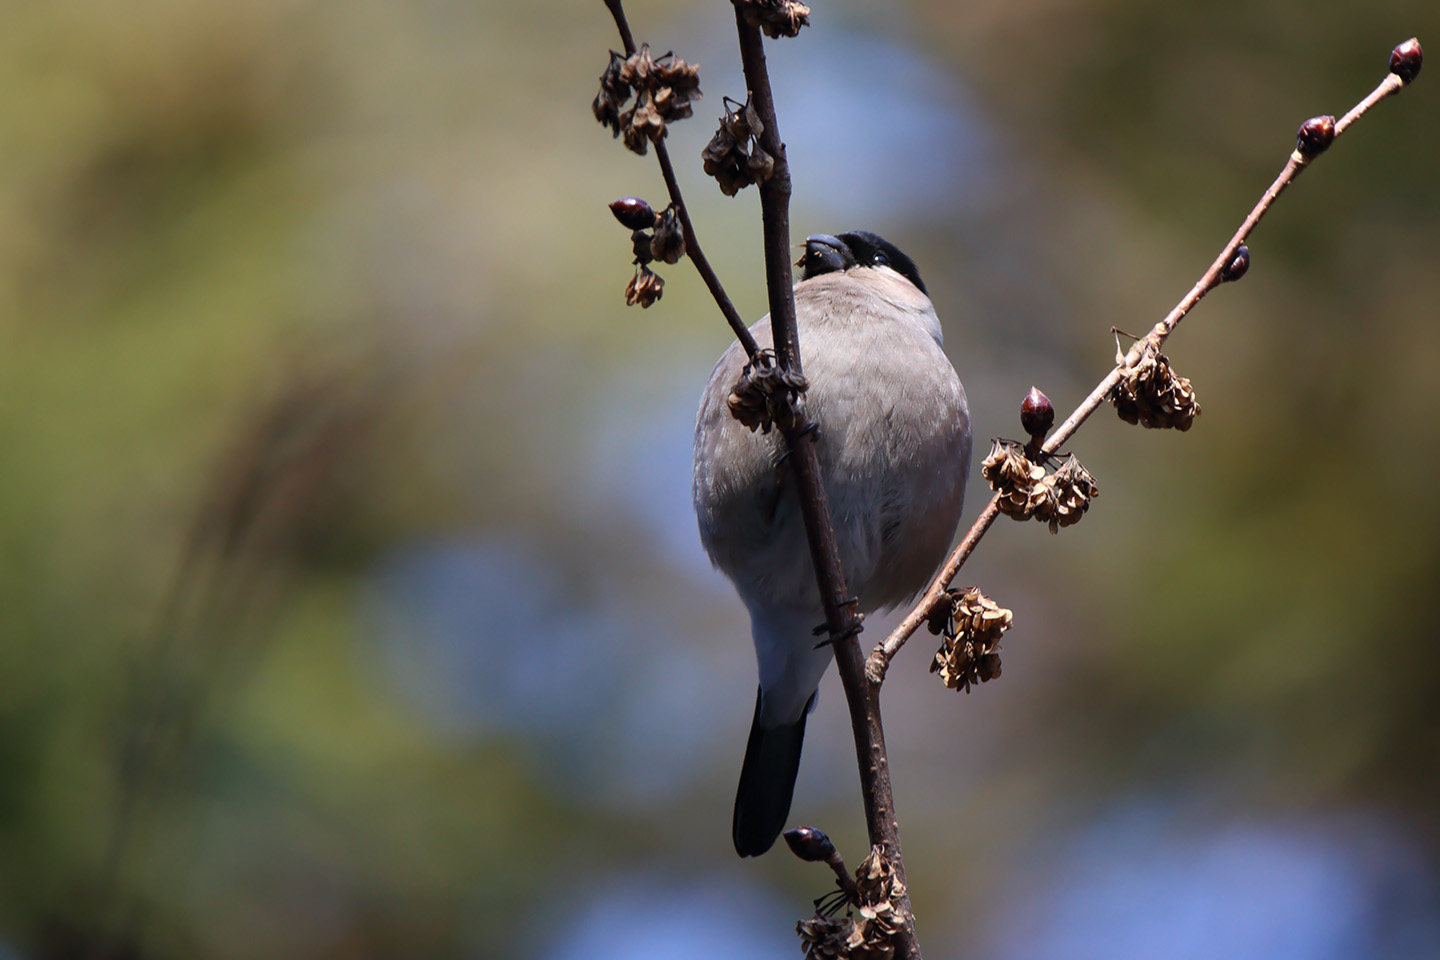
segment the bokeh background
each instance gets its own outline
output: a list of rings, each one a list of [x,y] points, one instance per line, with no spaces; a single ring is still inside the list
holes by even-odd
[[[616,33],[600,1],[334,0],[11,0],[0,5],[0,958],[798,957],[792,926],[831,881],[782,852],[740,863],[729,847],[730,802],[753,703],[753,662],[743,610],[699,550],[687,491],[693,406],[728,333],[687,263],[664,270],[666,297],[647,312],[623,306],[629,243],[605,205],[622,194],[663,195],[654,161],[628,155],[590,116],[589,103]],[[1254,235],[1250,276],[1208,298],[1167,349],[1205,406],[1187,435],[1140,431],[1103,410],[1073,443],[1102,487],[1087,521],[1052,538],[1040,524],[999,523],[963,575],[1016,612],[1000,680],[957,696],[926,673],[931,638],[920,636],[893,667],[883,700],[911,884],[926,955],[947,959],[1440,957],[1440,416],[1440,143],[1435,66],[1317,162]],[[1033,382],[1068,411],[1112,362],[1111,326],[1143,331],[1188,289],[1283,162],[1303,118],[1344,111],[1383,77],[1389,48],[1410,35],[1440,45],[1440,6],[1415,0],[1163,4],[1140,0],[862,3],[815,3],[813,28],[769,51],[795,183],[795,234],[873,228],[913,254],[932,291],[982,439],[1018,433],[1018,401]],[[742,96],[729,3],[632,1],[637,36],[701,64],[705,99],[670,139],[704,244],[743,313],[764,312],[754,191],[728,201],[698,169],[723,94]],[[865,848],[848,726],[833,674],[812,722],[793,817],[828,830],[853,865]]]

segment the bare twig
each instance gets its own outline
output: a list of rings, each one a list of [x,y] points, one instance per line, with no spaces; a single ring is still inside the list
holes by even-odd
[[[664,140],[657,140],[653,144],[667,190],[681,224],[687,254],[750,360],[755,363],[760,355],[758,345],[701,249]],[[627,57],[636,53],[636,45],[623,8],[622,0],[605,0],[607,7],[612,14]]]
[[[1298,147],[1209,268],[1166,317],[1133,345],[1123,360],[1111,370],[1040,448],[1043,455],[1056,452],[1109,397],[1126,373],[1149,350],[1157,351],[1179,324],[1207,293],[1222,282],[1222,273],[1277,198],[1331,142],[1328,134],[1324,146],[1310,153]],[[872,686],[882,683],[891,659],[923,623],[998,515],[999,495],[991,499],[913,609],[871,653],[866,664],[866,674]],[[1339,121],[1333,123],[1333,137],[1337,137],[1375,104],[1405,87],[1405,81],[1393,72]],[[1308,121],[1306,126],[1322,121],[1331,121],[1329,117]]]

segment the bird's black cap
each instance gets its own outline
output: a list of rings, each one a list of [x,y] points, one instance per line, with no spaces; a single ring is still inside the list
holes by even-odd
[[[892,244],[875,234],[865,231],[852,231],[835,236],[819,234],[807,237],[805,257],[799,262],[804,269],[803,278],[808,279],[828,273],[856,267],[887,266],[909,279],[922,293],[928,293],[913,260]]]

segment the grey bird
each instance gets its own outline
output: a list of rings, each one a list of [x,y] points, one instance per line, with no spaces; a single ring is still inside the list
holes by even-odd
[[[798,339],[807,380],[806,411],[818,425],[816,448],[846,581],[865,612],[896,606],[921,591],[945,554],[959,521],[971,452],[969,415],[963,386],[942,348],[941,326],[913,260],[872,233],[858,232],[807,237],[802,280],[794,286]],[[786,444],[778,432],[752,432],[732,417],[725,402],[747,359],[739,344],[733,342],[715,366],[700,403],[695,434],[693,497],[702,542],[715,566],[730,578],[750,614],[760,685],[735,803],[732,838],[741,857],[761,855],[771,847],[789,816],[807,716],[814,707],[817,687],[834,655],[812,633],[825,620],[793,478],[781,460]],[[762,346],[772,342],[768,315],[750,329]]]

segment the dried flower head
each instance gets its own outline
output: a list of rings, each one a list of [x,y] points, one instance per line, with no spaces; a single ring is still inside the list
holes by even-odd
[[[619,123],[620,109],[628,100],[631,94],[630,86],[620,76],[627,58],[612,49],[609,63],[600,78],[600,89],[592,106],[595,117],[602,125],[609,126],[616,136],[619,132]]]
[[[1171,428],[1187,431],[1202,411],[1190,380],[1174,374],[1167,357],[1149,348],[1137,362],[1126,370],[1124,376],[1110,397],[1122,419],[1130,423],[1140,423],[1149,428]]]
[[[685,253],[686,249],[682,229],[673,202],[660,216],[650,242],[650,253],[653,258],[674,265]]]
[[[805,376],[778,368],[772,351],[762,350],[757,362],[747,363],[743,368],[741,378],[727,398],[727,405],[733,417],[753,432],[758,429],[763,433],[769,433],[783,407],[789,407],[809,387]]]
[[[899,935],[910,921],[905,907],[906,887],[898,878],[893,863],[877,845],[856,870],[853,900],[843,917],[829,916],[840,904],[819,911],[813,919],[798,922],[797,928],[806,960],[892,960]]]
[[[812,918],[797,922],[797,934],[800,938],[804,957],[808,960],[841,960],[850,957],[847,941],[854,925],[852,917],[830,917],[818,914]]]
[[[810,8],[794,0],[732,0],[748,25],[760,27],[769,38],[795,37],[801,28],[809,24]]]
[[[995,439],[991,451],[982,465],[982,474],[1000,496],[998,507],[1001,512],[1018,520],[1030,519],[1043,501],[1045,492],[1041,484],[1045,477],[1044,468],[1030,461],[1020,445],[1010,441]]]
[[[648,264],[654,259],[651,249],[653,237],[649,231],[643,230],[635,230],[631,235],[634,264]]]
[[[700,97],[698,68],[668,53],[659,58],[652,58],[648,45],[642,45],[640,49],[627,58],[611,50],[611,61],[600,77],[600,90],[593,104],[594,114],[600,123],[609,127],[632,151],[644,155],[650,142],[657,142],[666,135],[667,124],[693,115],[691,101]],[[633,94],[636,102],[627,109],[623,109]]]
[[[1036,519],[1048,522],[1053,535],[1061,527],[1067,527],[1077,523],[1088,509],[1091,499],[1098,495],[1098,486],[1094,478],[1074,455],[1070,455],[1065,463],[1043,481],[1045,499],[1036,513]]]
[[[972,586],[963,593],[949,593],[948,620],[943,625],[944,639],[931,664],[930,673],[938,672],[947,688],[968,691],[972,685],[990,680],[1000,675],[999,641],[1012,624],[1014,613],[1001,607]]]
[[[725,98],[726,114],[720,119],[718,130],[701,153],[705,173],[716,178],[723,193],[732,197],[743,187],[768,180],[773,170],[774,158],[760,146],[760,138],[764,130],[764,126],[750,101],[740,104]]]
[[[636,273],[626,288],[626,305],[638,304],[643,308],[647,308],[663,296],[664,280],[644,264],[639,264]]]

